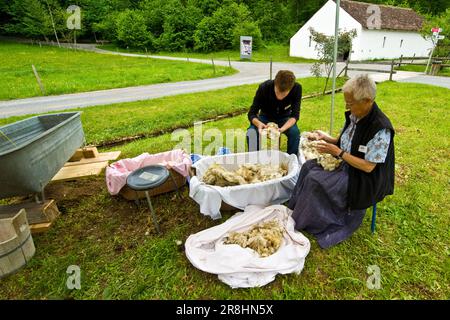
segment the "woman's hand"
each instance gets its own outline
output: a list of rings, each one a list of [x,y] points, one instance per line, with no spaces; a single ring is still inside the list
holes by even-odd
[[[329,143],[333,144],[337,144],[338,139],[336,138],[334,138],[327,133],[321,130],[314,130],[312,134],[315,139],[311,139],[314,140],[323,140]]]
[[[332,137],[325,132],[321,130],[315,130],[313,133],[316,135],[317,139],[317,140],[321,140],[328,141],[329,137],[330,138]]]
[[[330,154],[334,156],[338,156],[342,150],[337,146],[335,144],[324,142],[320,142],[319,140],[315,146],[318,152],[322,153],[326,153]]]

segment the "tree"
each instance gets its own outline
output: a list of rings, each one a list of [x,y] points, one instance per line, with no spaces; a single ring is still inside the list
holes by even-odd
[[[327,36],[321,33],[316,31],[312,28],[309,28],[312,38],[312,40],[316,43],[315,48],[318,52],[319,62],[314,63],[311,69],[311,71],[316,77],[320,77],[322,74],[322,65],[324,70],[327,77],[323,93],[324,94],[333,68],[334,52],[334,48],[335,40],[334,36]],[[343,31],[338,33],[338,55],[342,55],[346,52],[350,52],[351,48],[352,40],[356,37],[357,33],[355,29],[353,29],[347,32]]]
[[[139,6],[139,7],[142,12],[145,19],[145,23],[149,31],[151,31],[153,35],[157,38],[164,32],[164,24],[166,5],[166,0],[143,0]]]
[[[262,35],[258,25],[254,22],[244,21],[237,24],[236,25],[233,30],[233,39],[232,37],[233,48],[239,49],[240,45],[240,36],[252,36],[252,47],[255,51],[262,46]]]
[[[143,48],[147,46],[152,40],[152,35],[147,29],[145,24],[145,20],[142,13],[140,11],[127,9],[117,15],[116,23],[117,33],[117,39],[119,43],[124,46],[128,46],[138,48]]]
[[[231,49],[233,45],[233,31],[237,24],[243,21],[252,22],[251,16],[247,6],[244,4],[239,4],[229,1],[224,3],[224,5],[214,12],[213,16],[203,18],[198,27],[194,35],[195,47],[196,50],[207,52],[216,51],[227,49]]]
[[[6,6],[6,12],[10,15],[11,19],[10,23],[6,24],[3,28],[7,33],[18,34],[33,38],[43,38],[47,39],[54,34],[54,32],[47,4],[38,0],[14,0]],[[55,1],[49,1],[50,8],[56,11],[61,11],[61,9]],[[61,22],[59,21],[58,25],[61,26]],[[54,15],[58,17],[61,15]]]
[[[160,36],[159,41],[159,45],[160,49],[170,51],[178,51],[185,50],[188,48],[193,48],[194,44],[193,37],[197,26],[203,17],[200,9],[188,3],[186,7],[178,0],[171,0],[164,13],[164,17],[163,32]]]
[[[448,9],[440,15],[436,16],[427,15],[426,19],[423,25],[421,32],[422,36],[427,39],[431,36],[431,29],[439,26],[442,30],[441,35],[445,36],[445,39],[439,40],[435,49],[433,55],[439,57],[445,57],[450,56],[450,9]]]
[[[189,4],[200,9],[202,14],[205,16],[209,16],[213,14],[220,6],[221,5],[221,1],[217,0],[189,0]]]

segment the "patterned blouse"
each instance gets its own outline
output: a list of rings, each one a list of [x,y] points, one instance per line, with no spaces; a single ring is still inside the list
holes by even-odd
[[[373,138],[367,143],[366,147],[367,147],[364,160],[376,163],[384,163],[386,158],[390,142],[391,133],[389,129],[382,129],[377,132]],[[356,123],[360,120],[353,115],[350,115],[350,119],[351,121],[347,129],[343,132],[341,137],[340,148],[346,152],[350,153],[351,149],[351,144],[354,133],[356,127]]]

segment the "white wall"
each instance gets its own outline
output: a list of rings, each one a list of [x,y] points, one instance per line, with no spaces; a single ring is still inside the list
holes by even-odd
[[[370,30],[362,28],[361,24],[352,17],[345,11],[341,8],[340,15],[339,28],[343,31],[349,31],[356,28],[357,35],[353,40],[350,60],[362,60],[386,58],[398,58],[402,55],[406,57],[418,56],[423,57],[428,56],[432,43],[422,38],[420,34],[416,32],[381,30]],[[312,27],[317,31],[329,36],[334,35],[336,2],[329,0],[290,40],[290,56],[300,57],[314,59],[319,59],[315,47],[315,42],[310,41],[310,35],[309,28]],[[383,40],[386,36],[386,41],[383,49]],[[403,43],[401,48],[400,43],[403,38]]]
[[[361,31],[359,42],[360,46],[354,49],[350,59],[355,60],[377,59],[384,58],[398,58],[402,55],[406,57],[411,57],[415,55],[417,57],[427,57],[432,46],[431,42],[427,41],[418,32],[379,30],[369,30],[365,29]],[[402,46],[400,47],[401,40],[403,40]],[[386,39],[383,47],[384,38]]]
[[[315,49],[315,42],[312,40],[310,46],[310,35],[309,28],[311,27],[319,32],[329,36],[334,36],[336,4],[333,0],[329,0],[295,35],[290,40],[290,56],[301,57],[313,59],[318,59],[317,53]],[[339,28],[343,31],[349,31],[352,29],[357,29],[358,35],[363,27],[352,17],[342,9],[340,11]],[[353,48],[358,48],[358,39],[354,39],[353,44]]]

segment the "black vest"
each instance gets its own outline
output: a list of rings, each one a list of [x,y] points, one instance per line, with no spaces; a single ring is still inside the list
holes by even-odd
[[[384,163],[377,163],[372,172],[368,173],[350,166],[349,167],[348,200],[348,205],[350,209],[365,209],[378,202],[383,200],[385,196],[393,194],[394,189],[395,169],[394,140],[394,130],[390,121],[374,102],[373,106],[369,114],[356,123],[356,127],[351,145],[351,155],[364,159],[365,154],[358,150],[360,145],[365,146],[374,136],[380,129],[389,129],[391,133],[390,143],[386,159]],[[345,116],[346,120],[343,132],[350,125],[350,111],[346,111]],[[338,138],[338,146],[340,145],[341,137]]]

